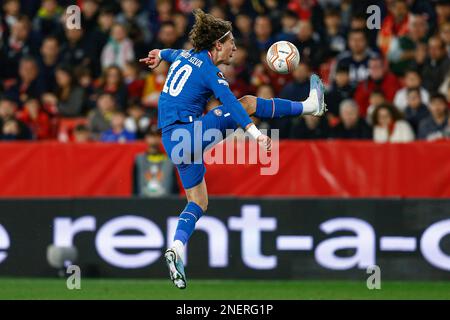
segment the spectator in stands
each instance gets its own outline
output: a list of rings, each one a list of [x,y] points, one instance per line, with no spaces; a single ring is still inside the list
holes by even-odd
[[[368,45],[368,46],[377,52],[379,50],[377,45],[378,29],[369,30],[367,27],[367,17],[365,12],[356,12],[351,14],[349,20],[350,18],[350,25],[348,28],[346,23],[343,25],[349,30],[363,30],[365,33]],[[342,12],[342,5],[341,8],[341,15],[343,22],[347,17],[348,12]],[[350,3],[350,12],[352,9]],[[347,0],[348,3],[352,0]],[[355,3],[353,1],[353,6]]]
[[[57,0],[42,0],[41,6],[33,22],[33,28],[37,31],[44,36],[50,35],[60,28],[60,18],[63,10],[58,4]]]
[[[340,118],[340,122],[338,125],[331,129],[331,137],[339,139],[371,139],[372,135],[371,128],[367,124],[365,120],[359,116],[359,108],[355,101],[350,99],[345,99],[340,104],[339,112]]]
[[[148,130],[151,124],[151,120],[145,113],[144,109],[137,103],[132,103],[130,107],[127,109],[128,117],[126,118],[124,126],[127,131],[135,134],[136,138],[140,139],[144,138],[145,134]]]
[[[419,125],[418,134],[418,139],[434,140],[442,138],[445,136],[448,136],[449,130],[449,118],[448,103],[444,95],[440,94],[431,95],[429,107],[430,115],[426,118],[420,121]]]
[[[394,104],[400,111],[404,112],[405,109],[408,103],[407,94],[410,89],[416,89],[420,90],[421,100],[424,104],[428,104],[429,100],[429,94],[427,90],[422,87],[422,79],[418,71],[414,69],[410,69],[406,71],[404,79],[404,87],[397,91],[393,100]]]
[[[183,45],[182,44],[177,35],[175,24],[171,21],[169,23],[169,21],[161,24],[161,26],[158,32],[156,41],[152,44],[152,47],[157,48],[163,49],[168,48],[179,48]]]
[[[388,102],[385,97],[384,93],[380,90],[375,90],[370,93],[369,102],[369,107],[368,107],[365,119],[368,124],[372,126],[372,116],[374,111],[376,107],[387,102]]]
[[[243,14],[240,14],[236,16],[235,23],[236,27],[235,32],[234,31],[237,40],[245,46],[247,47],[251,47],[253,39],[252,19],[247,15]],[[252,55],[250,51],[248,56],[253,57],[259,57],[256,55]],[[254,61],[253,59],[252,64],[256,63],[255,59]]]
[[[31,133],[29,129],[22,121],[18,121],[15,116],[17,109],[17,105],[16,101],[7,97],[3,97],[0,101],[0,138],[3,140],[28,140],[32,138]]]
[[[90,44],[88,39],[84,36],[84,29],[71,29],[65,28],[65,41],[63,41],[61,48],[62,63],[72,66],[80,66],[89,67],[94,59],[90,55],[91,51],[89,49]]]
[[[326,91],[325,95],[325,99],[328,109],[327,115],[334,117],[339,117],[340,110],[340,105],[343,100],[349,99],[353,96],[355,89],[350,83],[350,79],[348,66],[340,65],[336,71],[335,78],[330,88]]]
[[[114,142],[123,143],[133,141],[136,139],[135,133],[128,131],[125,127],[125,121],[126,117],[124,113],[119,111],[115,111],[112,115],[111,120],[111,128],[106,130],[102,132],[100,137],[100,141],[105,142]]]
[[[415,137],[414,133],[409,123],[402,119],[402,114],[391,104],[385,103],[376,107],[372,115],[373,131],[373,137],[374,141],[379,143],[390,142],[401,143],[413,141]]]
[[[338,69],[341,66],[345,66],[349,68],[350,76],[350,80],[353,85],[357,85],[361,81],[366,80],[369,74],[368,67],[369,60],[377,55],[377,54],[368,47],[366,35],[363,30],[354,29],[349,32],[348,37],[348,44],[349,50],[345,51],[337,56],[337,60],[336,64]],[[332,74],[331,78],[334,78],[334,75]]]
[[[18,76],[19,63],[23,57],[33,55],[37,53],[39,47],[37,43],[39,40],[37,35],[32,32],[29,19],[25,16],[20,16],[16,22],[12,24],[10,34],[7,41],[5,41],[2,48],[4,59],[1,59],[0,64],[1,68],[0,73],[4,79],[17,78]]]
[[[5,140],[9,141],[16,140],[27,140],[31,138],[28,134],[24,134],[20,125],[19,124],[18,120],[14,118],[11,119],[7,120],[3,123],[3,124],[1,132],[1,140]]]
[[[243,80],[248,86],[250,83],[250,67],[248,61],[248,49],[241,44],[239,42],[236,46],[237,50],[235,51],[234,56],[232,61],[232,65],[235,70],[236,77]]]
[[[117,66],[113,65],[108,67],[104,70],[98,87],[96,91],[97,94],[105,93],[109,93],[113,95],[116,101],[117,107],[121,110],[125,110],[128,98],[128,90],[126,85],[124,82],[122,70]]]
[[[428,44],[428,57],[426,60],[422,69],[422,74],[423,84],[424,88],[428,90],[432,94],[437,92],[439,87],[444,80],[447,73],[450,68],[450,60],[447,54],[445,45],[441,38],[434,36],[429,39]]]
[[[56,87],[55,94],[57,106],[58,114],[64,117],[76,117],[81,116],[83,110],[85,98],[85,94],[83,88],[78,85],[77,81],[74,77],[74,75],[72,70],[69,66],[61,65],[57,67],[55,74],[56,78]]]
[[[388,9],[389,13],[384,19],[382,23],[381,29],[378,34],[378,45],[383,55],[387,54],[393,41],[404,35],[408,34],[409,20],[408,5],[406,0],[396,0],[388,3]]]
[[[450,21],[449,21],[441,25],[440,29],[440,33],[439,33],[442,40],[444,41],[447,53],[447,56],[450,57]]]
[[[77,143],[86,143],[91,141],[91,134],[88,127],[86,125],[82,124],[79,124],[75,126],[73,132],[73,141]]]
[[[427,106],[422,102],[420,89],[416,88],[412,88],[407,90],[407,105],[404,111],[405,118],[410,124],[414,131],[417,136],[418,133],[418,128],[420,121],[429,116],[429,112]]]
[[[134,194],[146,197],[158,197],[172,194],[176,189],[176,178],[173,165],[168,157],[161,149],[161,139],[156,128],[152,128],[146,133],[145,140],[148,147],[146,151],[138,155],[135,160],[134,175]]]
[[[175,12],[173,16],[173,20],[175,27],[176,35],[179,40],[177,40],[181,43],[184,43],[188,41],[188,24],[189,22],[187,17],[183,14],[179,12]]]
[[[239,15],[244,14],[249,16],[253,18],[255,14],[255,12],[251,6],[247,1],[243,0],[227,0],[226,13],[226,19],[234,23],[235,21],[235,17]]]
[[[163,61],[160,65],[149,73],[145,80],[145,85],[142,97],[142,104],[150,110],[154,110],[152,112],[155,116],[157,112],[157,104],[159,99],[159,95],[163,88],[166,78],[169,67],[167,63]]]
[[[320,38],[318,34],[314,32],[312,24],[309,20],[299,21],[299,29],[297,34],[297,38],[294,44],[298,49],[300,54],[301,60],[311,65],[312,69],[317,69],[323,60],[325,50],[323,50],[320,42]]]
[[[397,75],[403,75],[405,71],[412,65],[414,64],[415,54],[416,47],[420,44],[426,42],[429,29],[426,17],[422,15],[411,15],[409,19],[409,26],[408,34],[397,38],[394,38],[389,45],[389,49],[387,53],[387,58],[390,64],[391,71]]]
[[[150,20],[151,25],[151,29],[153,34],[157,34],[158,31],[163,23],[172,21],[172,17],[174,10],[174,5],[172,0],[157,0],[156,3],[157,18]]]
[[[261,53],[266,52],[269,47],[274,43],[274,39],[272,36],[272,25],[271,21],[269,17],[264,15],[262,15],[255,18],[253,30],[254,32],[253,42],[251,47],[252,49],[250,53],[252,55],[255,57],[260,57]],[[255,60],[258,58],[254,58]]]
[[[330,86],[326,94],[326,102],[330,111],[327,115],[328,125],[334,128],[339,122],[339,104],[346,99],[365,100],[360,109],[367,108],[366,123],[372,116],[370,111],[383,102],[392,101],[391,94],[395,86],[385,79],[391,72],[403,78],[405,86],[394,95],[395,106],[406,113],[410,92],[413,105],[406,115],[415,128],[416,88],[420,88],[422,102],[426,105],[431,91],[438,91],[450,97],[450,25],[448,21],[450,6],[443,1],[407,0],[391,0],[382,6],[383,30],[368,30],[366,8],[370,1],[338,0],[247,1],[239,0],[208,1],[204,0],[117,0],[113,1],[95,0],[80,0],[82,29],[69,30],[65,28],[68,16],[63,8],[75,2],[67,0],[3,0],[0,21],[0,94],[4,93],[18,101],[19,117],[26,113],[28,98],[40,98],[44,112],[49,113],[53,136],[59,118],[57,89],[55,75],[57,65],[67,65],[74,69],[72,80],[81,86],[87,101],[81,111],[75,113],[83,116],[89,112],[104,120],[104,114],[97,112],[98,97],[111,92],[116,99],[115,107],[122,111],[133,112],[133,118],[140,119],[143,110],[133,109],[136,100],[143,105],[145,116],[154,121],[157,116],[157,102],[166,78],[168,66],[162,63],[158,70],[141,69],[134,65],[135,61],[119,57],[121,45],[118,40],[126,33],[135,57],[147,55],[148,47],[168,47],[189,49],[193,46],[187,41],[189,28],[193,22],[192,10],[197,7],[207,9],[216,16],[232,20],[237,49],[233,61],[233,70],[228,70],[228,79],[233,90],[242,94],[268,91],[272,87],[271,95],[290,97],[298,101],[309,89],[309,82],[295,73],[284,75],[271,71],[265,60],[268,46],[279,39],[295,42],[301,53],[301,61],[309,65],[301,65],[296,72],[305,73],[304,68],[312,68],[325,79],[325,84]],[[380,78],[369,76],[369,61],[380,52],[385,53],[389,66],[383,67]],[[281,129],[281,138],[289,138],[294,127],[299,127],[298,120],[281,119],[269,122],[271,127]],[[18,76],[21,58],[32,56],[36,59],[39,71],[34,72],[33,66],[24,68],[27,74]],[[101,58],[106,48],[111,49],[110,61]],[[24,81],[37,74],[37,78],[29,84]],[[312,129],[317,124],[313,120],[307,120]],[[112,66],[103,70],[105,61]],[[127,28],[120,27],[113,31],[117,24],[122,24]],[[349,48],[345,52],[345,36]],[[26,126],[19,119],[19,127]],[[382,46],[377,47],[377,38]],[[260,128],[268,123],[259,123]],[[374,69],[381,70],[375,63]],[[17,124],[10,124],[12,130]]]
[[[288,41],[293,42],[296,40],[299,29],[298,17],[297,17],[296,13],[290,10],[285,10],[287,11],[284,11],[281,17],[281,23],[282,29],[276,36],[276,41]]]
[[[450,20],[450,3],[446,0],[437,0],[435,3],[435,9],[437,17],[437,23],[438,27],[439,27],[446,23]]]
[[[145,56],[148,52],[147,48],[153,39],[153,35],[151,31],[150,24],[150,18],[147,12],[143,10],[140,10],[140,2],[137,0],[120,0],[120,4],[122,12],[117,15],[116,21],[121,24],[125,26],[128,31],[130,40],[132,40],[134,47],[134,51],[136,54],[136,56]]]
[[[225,20],[227,19],[226,14],[222,6],[218,5],[214,5],[210,7],[209,12],[212,15],[217,18]],[[205,1],[203,0],[197,0],[198,5],[195,5],[196,7],[203,8],[205,7]],[[175,12],[174,16],[176,14]]]
[[[138,100],[142,97],[143,91],[145,84],[145,80],[140,78],[140,67],[138,63],[132,61],[126,63],[123,69],[123,75],[125,84],[127,87],[127,98],[133,100]]]
[[[329,137],[330,129],[327,121],[325,117],[304,116],[302,117],[292,119],[292,124],[290,138],[293,139],[311,140],[320,139],[325,139]]]
[[[396,76],[386,69],[385,63],[381,57],[376,57],[369,60],[369,77],[365,80],[360,82],[357,87],[355,93],[354,98],[360,107],[360,112],[363,117],[365,117],[369,106],[369,98],[372,91],[377,90],[382,91],[387,101],[392,102],[396,93],[400,87],[400,83]]]
[[[333,58],[344,51],[346,48],[346,39],[342,28],[340,12],[336,8],[331,8],[326,10],[324,20],[325,26],[325,30],[323,36],[322,43],[326,48],[325,54],[325,58]]]
[[[4,0],[3,3],[2,7],[3,11],[3,15],[1,18],[2,30],[3,28],[6,35],[8,35],[9,34],[11,30],[13,25],[19,20],[20,16],[21,9],[21,5],[19,0]]]
[[[55,70],[60,61],[60,49],[59,42],[57,38],[53,36],[48,36],[50,37],[45,38],[42,44],[40,51],[40,56],[38,61],[39,71],[39,80],[42,84],[44,91],[49,92],[54,91],[56,88]]]
[[[82,13],[81,20],[81,24],[84,28],[86,31],[86,36],[89,38],[96,28],[97,24],[97,22],[100,6],[99,0],[83,0],[83,3],[81,7],[81,15]]]
[[[92,133],[93,140],[98,140],[100,133],[105,131],[111,128],[111,118],[114,111],[116,111],[116,106],[114,96],[108,93],[102,93],[98,98],[96,108],[89,113],[88,120],[88,127]]]
[[[90,39],[92,63],[91,69],[93,77],[98,77],[101,73],[101,54],[104,47],[108,42],[111,29],[114,24],[115,18],[113,9],[108,7],[102,7],[100,11],[98,18],[98,25],[90,34]]]
[[[321,27],[322,29],[323,23],[323,11],[321,6],[318,1],[314,0],[304,0],[300,1],[296,0],[290,0],[287,6],[287,8],[295,12],[300,20],[307,20],[311,21],[314,27],[318,32],[322,32]]]
[[[97,96],[91,69],[84,67],[77,67],[74,71],[74,75],[78,82],[78,85],[83,89],[84,93],[85,99],[84,103],[85,107],[83,110],[83,114],[87,114],[87,112],[95,108],[95,100]]]
[[[18,119],[28,126],[31,130],[32,135],[34,139],[41,140],[47,139],[51,138],[51,126],[50,119],[48,115],[42,108],[40,102],[37,98],[29,98],[26,102],[22,111],[18,111],[17,118]]]
[[[38,66],[36,61],[33,57],[29,56],[25,56],[20,60],[19,69],[19,78],[14,85],[7,90],[7,94],[15,99],[19,102],[21,107],[29,97],[40,97],[44,90],[43,84],[38,80],[39,71]]]
[[[126,62],[134,60],[135,58],[134,50],[132,41],[128,38],[128,34],[126,28],[123,24],[115,23],[111,30],[110,38],[108,42],[103,49],[101,56],[102,67],[105,69],[111,66],[118,66],[122,69],[124,67]]]

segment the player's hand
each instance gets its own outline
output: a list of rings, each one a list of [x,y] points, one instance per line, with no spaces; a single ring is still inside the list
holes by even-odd
[[[153,49],[148,53],[148,57],[140,59],[139,62],[142,62],[146,64],[150,69],[154,69],[155,68],[160,64],[161,60],[161,58],[159,58],[159,54],[160,50],[158,49]]]
[[[266,149],[266,151],[271,151],[271,139],[267,136],[263,134],[262,133],[259,137],[258,135],[257,141],[260,146]]]

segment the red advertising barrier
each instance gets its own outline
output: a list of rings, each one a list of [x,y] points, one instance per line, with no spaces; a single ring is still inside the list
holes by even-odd
[[[450,142],[417,142],[405,144],[378,144],[368,141],[326,141],[314,142],[282,141],[279,150],[279,172],[274,176],[260,174],[260,165],[239,165],[230,167],[226,165],[210,165],[207,169],[208,193],[216,195],[257,196],[307,196],[358,197],[428,197],[439,198],[450,197]]]
[[[74,196],[84,197],[89,196],[129,196],[132,191],[132,170],[135,155],[145,149],[145,144],[105,144],[97,143],[81,144],[49,142],[42,142],[38,143],[0,143],[0,197],[17,197]]]
[[[439,198],[450,197],[450,142],[418,142],[406,144],[377,144],[370,142],[326,141],[315,142],[281,141],[279,151],[279,171],[274,175],[261,175],[261,169],[270,165],[250,164],[231,165],[219,164],[207,165],[207,178],[209,195],[256,196],[277,196],[376,197],[428,197]],[[128,196],[132,191],[132,168],[135,155],[146,149],[143,143],[129,144],[106,144],[100,143],[82,144],[43,142],[39,143],[0,143],[0,197],[59,197]]]

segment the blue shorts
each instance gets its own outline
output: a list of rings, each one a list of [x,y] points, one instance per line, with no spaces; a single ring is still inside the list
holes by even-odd
[[[218,139],[218,135],[211,139],[208,133],[205,136],[205,131],[212,129],[217,129],[213,132],[219,133],[222,138],[226,137],[226,129],[231,129],[235,130],[238,126],[232,118],[227,108],[222,105],[213,109],[204,115],[189,123],[175,123],[162,129],[162,140],[166,153],[175,165],[177,169],[184,188],[187,189],[191,188],[202,182],[206,169],[203,159],[203,153],[207,147],[210,148],[224,139]]]

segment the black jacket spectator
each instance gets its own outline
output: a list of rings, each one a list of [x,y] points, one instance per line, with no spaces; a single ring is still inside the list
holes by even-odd
[[[439,87],[442,83],[444,81],[445,77],[450,69],[450,60],[447,55],[445,45],[441,38],[437,37],[431,37],[428,43],[428,53],[429,57],[425,62],[422,68],[422,72],[423,86],[432,94],[437,93]]]
[[[423,104],[421,104],[418,108],[414,108],[414,109],[409,106],[407,106],[404,113],[405,117],[405,119],[409,122],[415,133],[417,135],[420,122],[428,117],[429,117],[429,112],[427,106]]]
[[[310,140],[321,139],[325,139],[329,137],[330,129],[327,121],[325,117],[304,116],[299,118],[294,118],[292,121],[292,125],[290,138],[295,139]]]
[[[338,85],[334,84],[328,92],[326,92],[325,97],[326,104],[329,112],[337,117],[339,113],[339,105],[343,100],[351,98],[354,94],[355,88],[349,84],[339,87]]]
[[[40,97],[44,90],[43,83],[39,81],[38,75],[39,73],[38,67],[36,61],[31,57],[25,57],[20,61],[19,70],[19,78],[17,82],[11,87],[7,89],[6,94],[14,99],[21,105],[30,97]]]
[[[331,137],[338,139],[372,139],[372,130],[367,124],[365,120],[361,118],[359,118],[355,126],[348,128],[341,122],[335,127],[331,131]]]

